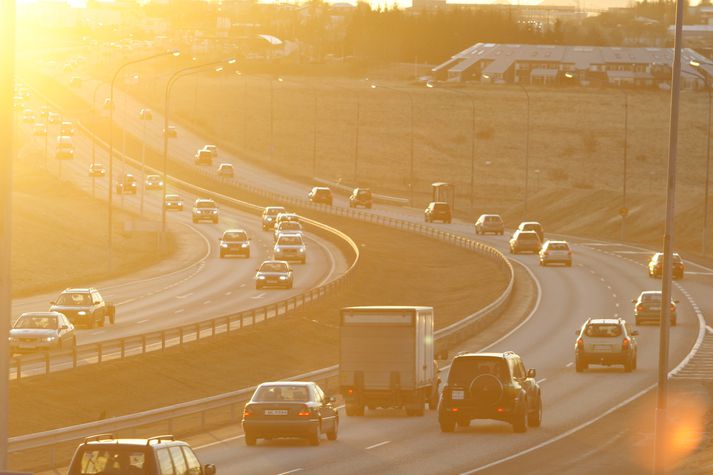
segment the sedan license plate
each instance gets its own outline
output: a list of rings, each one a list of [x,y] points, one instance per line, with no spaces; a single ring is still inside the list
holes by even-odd
[[[594,345],[594,351],[601,352],[607,352],[611,350],[611,345]]]
[[[288,412],[289,411],[285,410],[268,409],[264,411],[265,415],[272,416],[283,416],[288,414]]]

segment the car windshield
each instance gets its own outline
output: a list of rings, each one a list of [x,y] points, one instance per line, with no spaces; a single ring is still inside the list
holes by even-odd
[[[498,216],[487,216],[484,221],[486,222],[493,223],[497,223],[501,222],[501,218]]]
[[[330,190],[326,189],[317,189],[314,191],[315,195],[326,195],[330,194]]]
[[[548,246],[548,250],[553,250],[558,251],[562,250],[563,251],[569,250],[569,246],[565,243],[561,243],[551,242]]]
[[[166,195],[165,198],[166,200],[175,201],[180,199],[181,198],[177,195]]]
[[[518,240],[528,241],[533,240],[531,241],[538,240],[538,236],[536,234],[532,233],[520,233],[518,236]]]
[[[475,358],[471,357],[456,358],[453,363],[450,369],[448,379],[449,384],[468,386],[475,377],[485,374],[493,375],[502,380],[507,379],[507,367],[503,359],[499,358],[481,357]]]
[[[99,448],[85,447],[80,459],[77,474],[82,475],[107,474],[121,474],[140,475],[147,474],[147,467],[145,467],[145,453],[137,448],[129,448],[118,446],[113,446],[106,448]]]
[[[278,241],[278,245],[301,245],[303,244],[302,239],[299,235],[289,235],[285,236],[281,236]]]
[[[252,399],[255,402],[269,402],[273,401],[290,402],[306,402],[310,400],[308,387],[301,385],[297,386],[291,385],[273,385],[269,386],[263,386],[258,389]]]
[[[261,272],[287,272],[288,268],[285,263],[277,262],[267,262],[262,264],[259,270]]]
[[[618,337],[622,335],[621,325],[617,324],[591,324],[586,327],[585,332],[585,336],[590,337],[599,338],[603,338]]]
[[[221,164],[220,167],[221,170],[228,170],[233,168],[234,167],[230,164]]]
[[[282,222],[284,223],[280,223],[279,228],[280,231],[297,231],[302,230],[302,227],[300,223],[296,222]]]
[[[523,230],[532,231],[537,231],[541,230],[541,226],[538,224],[527,224],[522,227]]]
[[[275,216],[281,213],[284,213],[285,209],[283,208],[269,208],[266,210],[266,214],[269,216]]]
[[[87,306],[91,305],[91,296],[87,293],[64,293],[59,296],[57,303],[58,305],[71,306]]]
[[[199,208],[215,208],[215,203],[211,201],[200,201],[196,203],[196,207]]]
[[[247,240],[247,235],[245,232],[241,231],[237,231],[235,232],[225,232],[223,236],[223,240],[226,241],[238,241],[238,242]]]
[[[645,293],[641,294],[641,298],[640,296],[641,301],[648,302],[660,302],[662,301],[662,297],[661,293],[656,292],[658,293]]]
[[[58,324],[57,317],[53,316],[33,315],[23,315],[14,323],[14,328],[19,329],[58,329]]]
[[[150,175],[146,177],[146,181],[150,182],[159,181],[159,177],[155,175]]]
[[[368,190],[361,190],[356,194],[361,198],[366,198],[371,196],[371,192]]]
[[[435,205],[434,203],[433,210],[436,211],[447,211],[449,208],[447,204],[443,203],[436,203]]]

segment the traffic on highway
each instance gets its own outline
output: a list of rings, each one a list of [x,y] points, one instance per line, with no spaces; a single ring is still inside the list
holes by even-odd
[[[409,182],[400,196],[375,181],[294,177],[275,164],[267,168],[221,135],[171,113],[169,95],[174,75],[210,74],[220,88],[219,75],[240,73],[240,61],[194,58],[181,69],[171,64],[159,77],[166,83],[164,110],[131,90],[132,63],[182,56],[184,51],[152,44],[137,45],[122,53],[123,65],[111,63],[122,87],[94,71],[86,52],[112,47],[107,44],[35,53],[33,64],[18,72],[12,96],[17,156],[108,209],[108,278],[80,281],[67,277],[67,286],[11,299],[8,344],[8,382],[19,385],[62,374],[83,376],[90,369],[107,372],[97,384],[108,385],[120,362],[140,373],[142,357],[162,360],[167,377],[181,379],[181,369],[170,357],[240,335],[239,344],[252,345],[251,332],[280,330],[260,357],[274,378],[215,392],[210,386],[197,398],[157,406],[148,400],[142,412],[127,414],[112,411],[37,433],[12,434],[7,445],[16,469],[75,475],[175,475],[327,473],[514,473],[514,466],[524,473],[649,473],[652,454],[617,465],[616,441],[634,431],[651,452],[655,432],[624,412],[648,399],[663,377],[671,383],[710,380],[713,373],[713,302],[709,288],[713,270],[704,256],[674,247],[669,263],[665,249],[639,245],[633,240],[597,239],[569,232],[534,206],[512,213],[496,206],[463,210],[456,187],[434,175],[426,191],[415,198]],[[434,294],[422,294],[419,301],[376,302],[344,283],[366,271],[373,292],[386,270],[356,264],[376,246],[339,229],[345,220],[389,228],[401,247],[417,234],[431,239],[417,251],[428,255],[435,247],[468,249],[499,268],[508,284],[496,300],[478,308],[460,308],[461,319],[443,324]],[[155,238],[155,253],[162,253],[170,237],[173,252],[131,274],[112,269],[112,235],[142,233]],[[712,465],[697,472],[683,466],[689,456],[705,450],[709,429],[681,425],[671,416],[670,428],[697,442],[671,450],[666,473],[713,473]],[[287,355],[278,347],[309,335],[313,325],[326,327],[334,350],[327,355]],[[227,381],[236,373],[253,374],[251,364],[228,358],[209,363],[221,368]],[[280,368],[289,359],[304,365],[300,374]],[[425,276],[398,275],[404,288]],[[431,270],[444,278],[458,279],[446,266]],[[543,455],[549,449],[563,453],[555,461]],[[56,98],[69,93],[74,110]],[[331,315],[328,321],[314,318],[317,312]],[[120,211],[132,218],[113,218]],[[131,393],[141,400],[141,387]],[[200,387],[201,380],[183,383]]]

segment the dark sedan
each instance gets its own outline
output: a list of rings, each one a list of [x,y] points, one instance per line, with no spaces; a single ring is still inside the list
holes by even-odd
[[[285,381],[262,383],[256,390],[244,409],[242,423],[246,445],[254,446],[259,438],[269,439],[276,438],[304,438],[309,440],[310,445],[319,446],[322,433],[326,434],[329,440],[337,440],[339,418],[337,410],[334,406],[335,398],[326,396],[320,387],[315,382],[297,382]]]

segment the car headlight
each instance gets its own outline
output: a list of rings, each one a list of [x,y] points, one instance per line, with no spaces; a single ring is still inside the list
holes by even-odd
[[[305,249],[304,248],[301,248],[300,247],[299,252],[304,253],[305,251]]]
[[[55,336],[50,336],[45,338],[44,337],[44,341],[49,342],[51,342],[57,339],[56,338]]]
[[[281,280],[285,280],[288,278],[285,276],[280,276],[279,279]]]
[[[265,219],[269,222],[273,221],[273,218],[268,216],[268,217]]]
[[[16,342],[17,340],[17,338],[10,336],[9,338],[8,336],[8,341],[11,342]]]
[[[263,275],[259,275],[258,278],[258,279],[263,280],[267,277]]]
[[[280,247],[276,247],[275,246],[274,251],[279,253],[280,251],[281,253],[281,249]]]
[[[83,316],[87,315],[87,312],[85,311],[79,311],[78,314],[79,316]]]
[[[221,242],[220,247],[227,248],[228,246],[228,244],[226,243],[222,243]]]
[[[218,210],[212,210],[212,214],[218,214]]]
[[[131,187],[136,187],[136,183],[131,183]]]
[[[241,247],[245,248],[249,246],[249,243],[243,243],[242,242]]]

